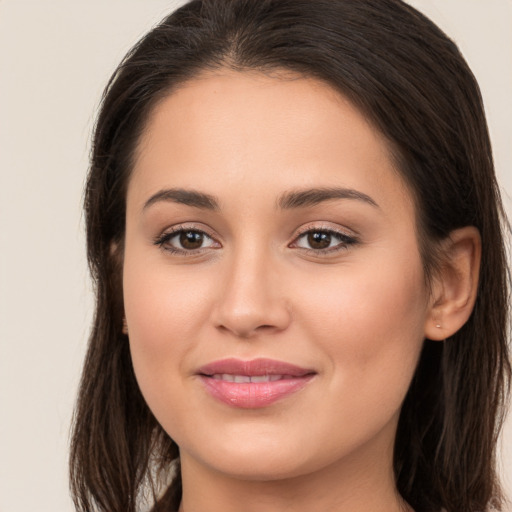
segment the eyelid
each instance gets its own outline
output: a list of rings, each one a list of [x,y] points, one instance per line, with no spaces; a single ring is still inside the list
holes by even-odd
[[[208,249],[212,248],[216,249],[221,247],[221,245],[217,238],[207,229],[194,223],[183,223],[168,228],[164,230],[153,239],[153,244],[168,252],[181,255],[188,256],[198,255]],[[165,247],[164,244],[179,234],[187,231],[191,231],[203,234],[204,235],[213,241],[219,246],[215,247],[204,247],[196,249],[187,250],[174,247]]]
[[[338,234],[345,237],[355,238],[359,238],[359,234],[353,230],[348,228],[344,228],[338,225],[334,225],[328,222],[323,222],[312,222],[304,225],[299,228],[296,233],[295,238],[296,238],[306,233],[314,231],[324,231],[333,233]]]
[[[312,223],[301,227],[288,247],[299,249],[304,252],[313,254],[319,256],[328,256],[343,250],[347,250],[349,246],[355,245],[359,243],[359,235],[352,230],[344,229],[327,224]],[[296,245],[298,240],[305,235],[313,232],[322,232],[331,234],[343,240],[340,243],[333,247],[322,249],[318,249],[299,247]]]
[[[351,246],[359,243],[359,235],[352,230],[332,226],[332,224],[320,223],[310,223],[299,228],[292,241],[288,245],[289,248],[298,249],[305,253],[311,253],[318,256],[327,256],[342,250],[346,250]],[[218,237],[212,234],[210,229],[202,225],[194,223],[182,223],[168,228],[163,231],[153,239],[153,244],[168,252],[179,255],[188,256],[198,255],[210,249],[217,249],[222,247],[222,244],[218,241]],[[216,246],[201,247],[196,249],[181,249],[177,247],[168,246],[164,245],[181,232],[191,231],[203,234],[208,238],[212,240]],[[333,247],[320,249],[301,247],[297,246],[297,242],[302,236],[314,232],[321,232],[328,233],[341,239],[339,243]]]

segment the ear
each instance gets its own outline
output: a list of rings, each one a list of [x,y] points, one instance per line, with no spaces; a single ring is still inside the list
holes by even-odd
[[[441,265],[433,279],[431,299],[425,325],[425,337],[432,340],[444,340],[458,331],[468,320],[473,310],[477,295],[481,257],[481,238],[478,229],[474,227],[466,227],[453,231],[442,244],[441,251]]]

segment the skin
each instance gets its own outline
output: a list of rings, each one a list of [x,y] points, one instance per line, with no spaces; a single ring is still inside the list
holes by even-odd
[[[386,141],[347,100],[325,84],[312,79],[223,70],[193,79],[160,102],[154,109],[138,147],[134,169],[128,187],[123,276],[125,309],[135,373],[144,397],[160,424],[180,447],[183,483],[182,509],[188,512],[239,511],[241,502],[245,511],[391,511],[409,510],[397,494],[393,478],[392,451],[400,407],[411,381],[425,336],[442,339],[458,324],[442,308],[465,293],[470,308],[474,285],[462,286],[450,271],[455,287],[435,285],[433,296],[426,285],[418,247],[413,199],[393,164]],[[264,356],[315,370],[315,376],[302,390],[259,410],[227,406],[207,393],[196,372],[203,364],[229,357],[248,360]],[[353,190],[367,198],[335,198],[295,208],[279,208],[278,201],[285,193],[333,187]],[[183,204],[157,193],[176,188],[204,193],[217,198],[217,210]],[[200,249],[184,249],[177,235],[160,244],[155,241],[175,228],[206,232]],[[479,264],[474,235],[456,246],[469,273]],[[330,250],[312,249],[305,231],[325,233],[325,229],[340,232],[344,236],[331,235]]]

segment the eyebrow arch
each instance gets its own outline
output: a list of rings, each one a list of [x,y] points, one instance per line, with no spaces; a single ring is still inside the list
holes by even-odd
[[[163,189],[151,196],[145,203],[143,207],[143,211],[150,207],[152,205],[160,201],[169,202],[173,202],[190,206],[202,209],[210,210],[214,211],[219,209],[219,204],[216,198],[208,194],[192,190],[187,190],[179,188],[173,188],[169,189]]]
[[[353,189],[341,188],[315,188],[303,190],[293,191],[285,193],[278,199],[277,204],[280,209],[292,209],[304,207],[314,206],[322,202],[334,199],[349,199],[362,201],[374,207],[379,208],[378,204],[369,196],[363,193]],[[172,188],[170,189],[163,189],[151,196],[145,203],[143,207],[143,211],[158,202],[172,202],[207,210],[216,211],[220,210],[218,200],[213,196],[208,194],[192,190],[188,190],[179,188]]]
[[[353,189],[341,188],[316,188],[312,189],[293,191],[289,192],[281,196],[278,200],[278,207],[282,209],[290,209],[313,206],[325,201],[336,199],[349,199],[362,201],[374,207],[379,208],[379,205],[369,196],[363,193]]]

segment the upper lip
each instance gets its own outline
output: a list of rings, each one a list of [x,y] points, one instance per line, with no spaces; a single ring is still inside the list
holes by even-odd
[[[203,366],[198,369],[197,373],[201,375],[208,376],[219,374],[241,375],[250,376],[273,375],[285,375],[295,377],[301,377],[315,373],[313,369],[303,368],[293,364],[276,360],[264,358],[259,358],[251,360],[242,360],[234,358],[225,359],[214,361]]]

